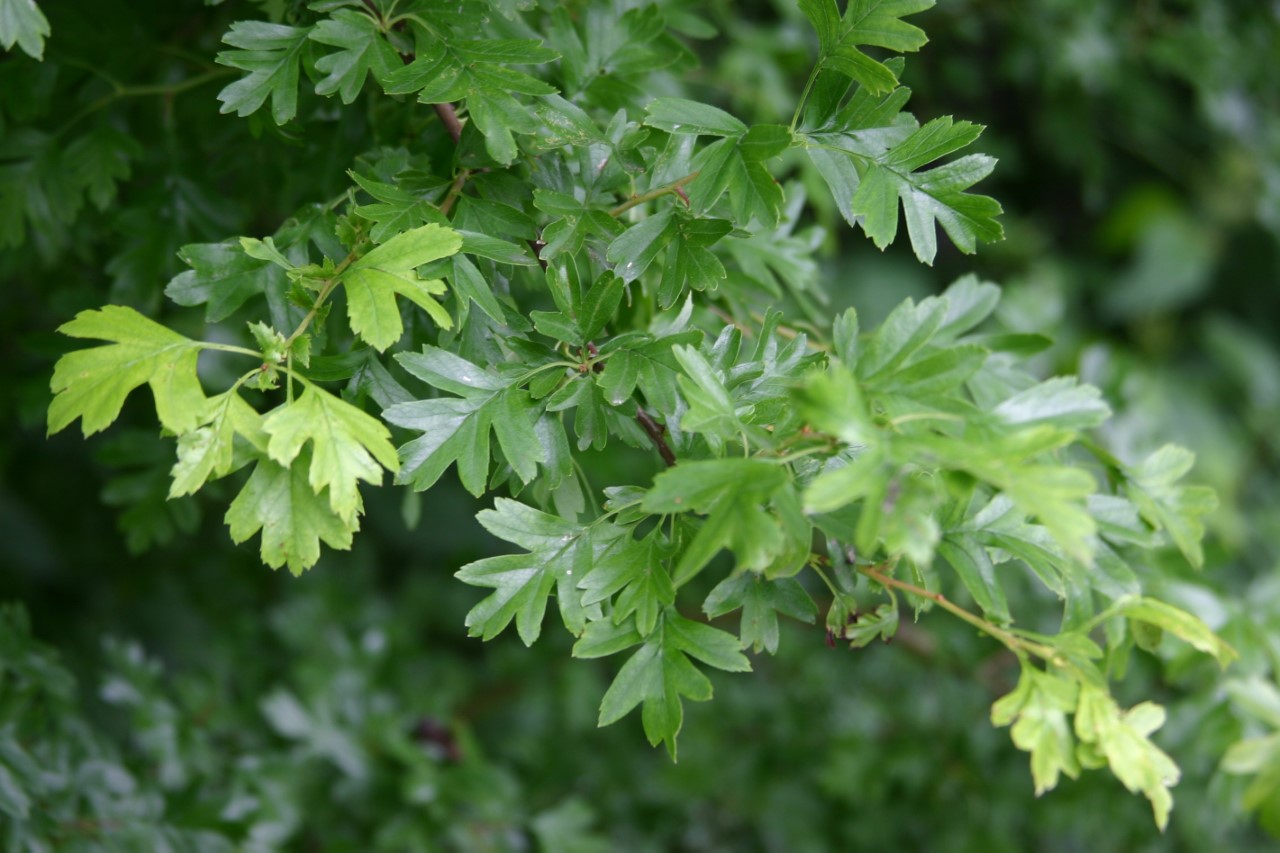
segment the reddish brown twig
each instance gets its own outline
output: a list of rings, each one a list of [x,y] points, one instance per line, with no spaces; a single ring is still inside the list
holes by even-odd
[[[656,422],[652,418],[643,408],[638,406],[636,417],[637,421],[648,435],[668,467],[674,466],[678,460],[664,438],[665,428]]]
[[[462,130],[462,126],[457,116],[456,111],[453,105],[449,103],[439,103],[434,105],[437,115],[446,128],[451,138],[456,145],[460,140]]]

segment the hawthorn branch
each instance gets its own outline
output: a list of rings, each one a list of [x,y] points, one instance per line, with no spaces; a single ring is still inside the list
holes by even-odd
[[[645,411],[643,407],[637,406],[636,420],[644,430],[654,444],[659,453],[668,467],[676,466],[677,458],[665,439],[665,428],[659,424]]]
[[[456,144],[460,142],[462,131],[462,126],[460,121],[457,116],[455,107],[450,103],[438,103],[434,105],[435,111],[440,120],[445,127],[454,143]]]
[[[463,168],[458,173],[448,191],[439,208],[440,213],[447,216],[452,207],[460,195],[468,179],[471,174],[471,170]]]
[[[695,171],[671,183],[632,197],[608,211],[608,215],[615,218],[630,209],[644,203],[668,194],[680,194],[683,198],[683,187],[698,177],[699,172]]]
[[[1045,645],[1022,638],[955,604],[939,592],[934,592],[887,575],[878,570],[884,566],[856,566],[856,570],[887,588],[897,589],[915,596],[933,601],[953,615],[972,625],[1000,642],[1016,655],[1022,657],[1029,652],[1045,660],[1054,661],[1060,657],[1055,650]]]

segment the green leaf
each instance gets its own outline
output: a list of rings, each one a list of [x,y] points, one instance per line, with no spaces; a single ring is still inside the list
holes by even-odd
[[[291,467],[283,467],[267,459],[260,459],[243,489],[230,505],[226,517],[233,542],[242,543],[261,530],[261,558],[269,567],[276,568],[286,565],[295,576],[315,564],[320,557],[320,541],[339,550],[348,550],[359,524],[354,514],[346,521],[331,509],[331,502],[324,494],[317,494],[308,480],[309,452],[304,449]]]
[[[856,364],[857,376],[864,381],[871,382],[894,373],[932,340],[947,315],[948,305],[945,300],[930,296],[917,304],[909,298],[900,303],[880,325],[862,349]]]
[[[527,645],[532,645],[540,635],[548,597],[554,589],[565,625],[574,635],[581,635],[586,623],[586,612],[576,585],[593,568],[593,548],[592,529],[531,508],[516,501],[499,498],[493,509],[483,511],[476,517],[485,528],[498,537],[526,548],[529,553],[486,558],[465,566],[454,575],[467,584],[495,589],[493,593],[474,607],[467,615],[466,624],[471,635],[488,640],[498,635],[514,618],[520,638]]]
[[[80,417],[85,437],[108,427],[118,416],[128,394],[144,383],[151,387],[160,424],[177,435],[195,428],[205,407],[206,399],[196,373],[197,358],[202,344],[182,336],[124,306],[109,305],[100,309],[81,312],[57,331],[71,337],[112,341],[109,345],[75,351],[62,356],[56,364],[50,388],[55,394],[48,411],[48,432],[52,436]]]
[[[707,135],[725,137],[739,137],[749,132],[747,125],[723,110],[703,103],[679,98],[662,97],[653,99],[646,107],[647,117],[644,124],[675,134],[686,135]]]
[[[843,18],[839,16],[835,0],[803,0],[800,6],[819,34],[822,64],[855,80],[872,93],[888,92],[897,85],[897,77],[888,66],[873,59],[859,48],[866,46],[875,46],[899,52],[915,51],[928,42],[923,30],[900,20],[904,17],[932,8],[936,0],[850,0]]]
[[[709,515],[695,536],[687,545],[673,573],[673,582],[679,587],[696,574],[725,546],[734,551],[738,568],[765,571],[783,551],[787,542],[777,517],[765,509],[770,497],[790,481],[783,467],[758,460],[735,458],[685,462],[658,475],[643,501],[642,508],[649,513],[678,513],[692,511]]]
[[[895,603],[884,603],[879,605],[871,613],[856,613],[847,621],[841,634],[842,638],[850,642],[851,648],[863,648],[877,640],[888,642],[895,636],[899,626],[899,609]]]
[[[1031,767],[1037,796],[1056,787],[1062,773],[1072,778],[1079,778],[1080,767],[1068,714],[1075,711],[1080,690],[1076,682],[1023,666],[1017,688],[992,705],[991,719],[994,726],[1012,725],[1011,737],[1017,747],[1031,754]]]
[[[1220,638],[1200,619],[1194,615],[1164,602],[1144,597],[1127,597],[1115,602],[1111,610],[1130,619],[1153,626],[1177,637],[1198,650],[1214,657],[1223,669],[1239,656],[1235,650]]]
[[[1033,386],[1006,399],[992,411],[1003,423],[1013,426],[1024,426],[1048,424],[1071,430],[1089,429],[1098,426],[1110,417],[1111,411],[1095,386],[1078,384],[1076,377],[1057,377]]]
[[[685,619],[670,609],[662,617],[660,627],[622,667],[602,699],[599,726],[612,724],[643,703],[642,720],[646,736],[653,746],[664,742],[673,759],[677,756],[676,740],[683,723],[682,697],[695,701],[708,701],[712,695],[711,682],[689,661],[691,657],[711,666],[731,672],[751,671],[750,661],[740,653],[738,639],[723,631]],[[590,654],[581,641],[574,651],[575,656],[582,657]]]
[[[308,384],[299,399],[278,408],[266,416],[262,426],[269,436],[268,451],[272,460],[282,465],[292,465],[306,443],[311,442],[313,447],[309,468],[309,482],[316,493],[328,488],[330,507],[345,523],[354,528],[361,505],[357,482],[361,480],[376,485],[382,482],[382,466],[393,472],[399,471],[399,464],[394,446],[390,442],[390,433],[380,421],[314,385]]]
[[[558,90],[538,79],[507,67],[512,64],[544,64],[558,57],[556,52],[543,47],[535,40],[451,40],[443,45],[434,33],[425,31],[415,22],[414,26],[421,30],[420,49],[412,63],[387,75],[383,87],[390,94],[416,93],[421,104],[445,103],[465,99],[469,118],[484,136],[487,151],[497,162],[507,165],[514,161],[517,152],[514,134],[530,135],[538,132],[541,125],[531,110],[510,94],[553,95]]]
[[[620,625],[629,622],[632,616],[639,634],[646,637],[653,632],[664,609],[674,604],[676,591],[664,564],[667,550],[658,534],[654,532],[638,543],[629,536],[620,536],[613,540],[577,586],[583,590],[582,602],[585,607],[616,597],[612,617],[614,623]]]
[[[1177,485],[1194,464],[1194,453],[1174,445],[1165,445],[1151,455],[1139,465],[1127,470],[1129,478],[1124,490],[1138,508],[1144,519],[1158,530],[1164,530],[1193,567],[1203,567],[1204,557],[1201,542],[1205,529],[1201,517],[1217,508],[1217,498],[1212,489],[1202,486]]]
[[[97,127],[70,143],[66,150],[66,159],[72,167],[75,182],[84,187],[90,199],[99,210],[105,210],[116,198],[117,184],[131,176],[130,160],[142,157],[143,150],[135,138],[113,127],[104,124]]]
[[[240,243],[228,241],[221,243],[185,245],[178,251],[179,258],[192,268],[175,276],[165,288],[165,294],[177,304],[185,306],[206,305],[206,319],[210,322],[219,322],[230,316],[249,299],[264,292],[269,283],[281,281],[281,272],[270,264],[249,255]]]
[[[11,49],[15,43],[28,55],[37,60],[43,60],[44,40],[52,33],[48,22],[34,0],[0,0],[0,47],[7,51]]]
[[[1077,737],[1104,757],[1115,776],[1132,792],[1142,792],[1151,803],[1158,828],[1164,831],[1173,801],[1168,789],[1179,782],[1180,770],[1171,758],[1150,741],[1149,735],[1163,725],[1166,715],[1163,708],[1150,702],[1144,702],[1122,713],[1112,696],[1092,685],[1081,685],[1075,727]]]
[[[648,218],[629,228],[615,239],[609,246],[606,253],[607,260],[617,265],[614,270],[615,274],[625,282],[632,282],[641,275],[666,247],[673,235],[675,226],[668,210]]]
[[[222,38],[223,43],[239,49],[219,52],[215,59],[218,64],[249,72],[246,76],[226,86],[218,95],[222,113],[234,112],[242,117],[255,113],[270,97],[273,121],[281,126],[296,116],[299,67],[304,49],[308,42],[309,29],[255,21],[237,21]]]
[[[984,155],[969,155],[927,171],[917,172],[920,167],[970,144],[982,132],[980,126],[943,117],[927,123],[869,165],[850,203],[851,212],[862,217],[862,228],[881,250],[888,246],[897,235],[898,205],[901,201],[914,251],[921,261],[931,265],[936,253],[935,223],[941,226],[961,252],[974,253],[977,241],[989,242],[1002,239],[1003,231],[996,218],[1002,211],[999,204],[988,197],[963,192],[993,171],[995,160]]]
[[[442,218],[436,208],[428,199],[397,184],[385,183],[349,170],[348,174],[359,187],[375,199],[377,203],[361,205],[354,208],[354,214],[374,223],[369,235],[375,243],[384,243],[392,236]]]
[[[429,488],[456,461],[461,482],[471,493],[480,496],[487,487],[490,456],[489,433],[494,432],[505,458],[519,477],[526,483],[535,479],[538,464],[548,460],[534,427],[537,406],[530,398],[528,392],[461,358],[439,348],[425,347],[422,353],[401,353],[396,359],[411,373],[440,389],[464,395],[460,398],[438,398],[396,404],[383,411],[383,418],[391,424],[422,431],[423,435],[400,448],[402,467],[399,482],[408,483],[418,490]]]
[[[178,459],[171,471],[173,481],[168,495],[170,499],[194,493],[199,490],[210,476],[217,478],[225,475],[235,468],[234,437],[239,434],[259,453],[266,453],[268,438],[262,427],[262,417],[243,400],[234,389],[210,398],[202,426],[179,436],[177,452]]]
[[[343,49],[317,59],[315,65],[317,71],[327,75],[316,84],[316,92],[320,95],[339,94],[344,104],[350,104],[358,96],[366,78],[371,72],[378,82],[384,82],[393,71],[403,67],[399,54],[384,38],[373,18],[368,15],[348,10],[337,10],[331,18],[318,22],[307,36],[313,41]]]
[[[1005,623],[1012,621],[1002,585],[997,578],[995,568],[985,548],[972,535],[958,534],[949,534],[938,543],[937,552],[955,570],[974,599],[988,616]]]
[[[757,653],[765,649],[771,654],[776,653],[779,642],[778,613],[783,614],[812,625],[816,619],[818,608],[801,584],[793,578],[767,580],[752,572],[741,572],[732,575],[713,588],[704,601],[703,610],[709,618],[717,618],[738,609],[742,609],[739,632],[742,649],[751,648]]]
[[[348,314],[353,331],[381,353],[403,336],[403,325],[395,296],[403,296],[424,309],[440,328],[452,328],[452,319],[434,297],[445,292],[443,281],[420,279],[413,269],[426,263],[456,254],[462,248],[462,239],[456,231],[433,223],[397,235],[354,262],[342,276],[348,297]]]

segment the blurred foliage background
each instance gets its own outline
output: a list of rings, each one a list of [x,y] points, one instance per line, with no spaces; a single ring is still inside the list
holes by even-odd
[[[104,3],[44,3],[54,32],[43,65],[12,53],[0,60],[0,348],[8,373],[0,388],[0,601],[15,602],[0,612],[0,839],[9,814],[38,814],[50,849],[185,849],[736,850],[905,849],[1072,850],[1274,849],[1280,806],[1280,270],[1280,6],[1243,0],[1031,0],[1017,5],[951,0],[917,19],[933,40],[904,74],[920,119],[952,114],[989,125],[981,146],[1002,161],[984,189],[1005,204],[1008,239],[973,258],[943,251],[932,269],[919,266],[904,245],[883,253],[820,207],[830,311],[856,304],[868,326],[903,298],[935,292],[970,270],[1006,288],[999,319],[1009,330],[1046,332],[1058,343],[1039,358],[1044,372],[1076,372],[1101,387],[1118,414],[1098,438],[1127,461],[1174,440],[1198,453],[1197,478],[1220,492],[1201,573],[1172,556],[1163,596],[1199,614],[1243,655],[1225,678],[1193,656],[1135,657],[1124,689],[1159,698],[1172,714],[1159,742],[1185,769],[1168,834],[1156,835],[1146,804],[1100,773],[1035,799],[1024,755],[986,721],[991,700],[1011,688],[1017,666],[964,626],[934,614],[890,644],[853,652],[826,648],[821,628],[788,626],[777,658],[756,657],[754,675],[716,678],[716,702],[689,708],[678,766],[644,744],[637,720],[598,731],[594,711],[610,674],[595,662],[571,661],[560,635],[525,650],[513,636],[484,644],[466,638],[461,619],[478,594],[451,579],[458,565],[494,551],[462,489],[442,484],[422,506],[389,489],[369,494],[365,533],[353,553],[330,556],[301,580],[264,570],[251,550],[232,547],[212,501],[164,501],[170,450],[149,428],[120,426],[87,442],[72,434],[44,438],[49,370],[62,347],[51,331],[77,311],[110,300],[157,311],[181,244],[272,231],[286,215],[343,190],[345,169],[374,144],[401,144],[385,106],[304,101],[308,134],[217,114],[217,40],[230,22],[281,4]],[[787,120],[811,58],[811,34],[789,2],[696,4],[720,35],[690,44],[704,64],[685,82],[698,93],[756,121]],[[209,80],[176,93],[112,96],[106,78],[131,88],[203,76]],[[73,177],[85,150],[120,184]],[[629,458],[600,457],[601,469],[636,464]]]

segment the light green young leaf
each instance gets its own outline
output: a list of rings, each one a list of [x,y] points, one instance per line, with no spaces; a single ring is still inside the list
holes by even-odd
[[[1152,742],[1148,736],[1163,725],[1166,715],[1163,707],[1145,701],[1123,713],[1112,697],[1101,688],[1082,683],[1075,718],[1075,731],[1082,744],[1087,744],[1105,759],[1115,776],[1132,792],[1142,792],[1151,802],[1157,826],[1161,831],[1165,830],[1173,803],[1168,789],[1179,782],[1180,770],[1172,759]]]
[[[262,416],[246,403],[234,389],[209,398],[205,415],[201,418],[203,425],[178,437],[177,461],[170,472],[173,480],[169,493],[169,499],[196,493],[210,477],[218,478],[230,473],[234,466],[234,436],[241,435],[257,452],[266,453],[268,438],[262,427]]]
[[[85,437],[108,427],[118,416],[128,394],[144,383],[151,387],[160,424],[177,435],[195,428],[204,410],[206,399],[195,371],[201,343],[180,335],[125,306],[109,305],[97,310],[83,311],[57,331],[71,337],[112,341],[109,345],[74,351],[58,359],[50,386],[55,395],[48,412],[48,432],[52,436],[80,417]]]
[[[42,62],[44,42],[51,32],[48,22],[34,0],[0,0],[0,46],[7,52],[16,43],[27,55]]]
[[[260,551],[262,560],[273,569],[286,565],[294,575],[299,575],[319,560],[321,541],[335,549],[346,550],[350,548],[353,535],[359,528],[355,512],[346,521],[332,510],[328,498],[313,489],[306,475],[310,453],[304,449],[294,465],[283,467],[268,459],[261,459],[243,489],[230,505],[226,517],[232,539],[237,543],[245,542],[261,529],[262,535]]]
[[[257,21],[238,21],[233,24],[221,41],[237,49],[218,53],[215,62],[250,73],[227,86],[219,93],[218,100],[222,102],[221,113],[233,112],[242,117],[253,114],[271,97],[273,119],[277,125],[283,125],[295,117],[297,110],[299,67],[304,49],[308,42],[309,29]]]
[[[1110,610],[1134,620],[1154,626],[1177,637],[1198,650],[1212,656],[1224,668],[1239,656],[1232,647],[1220,638],[1200,619],[1193,614],[1161,601],[1145,597],[1129,597],[1117,601]]]
[[[1012,725],[1011,738],[1018,748],[1031,753],[1031,767],[1037,796],[1056,787],[1061,773],[1076,779],[1081,769],[1071,728],[1067,715],[1076,709],[1079,688],[1076,682],[1024,666],[1016,689],[993,704],[991,715],[993,726]]]
[[[456,254],[462,247],[461,237],[456,231],[434,224],[428,224],[397,235],[354,262],[342,276],[348,299],[348,314],[352,330],[381,353],[403,336],[403,325],[395,297],[401,295],[423,308],[438,326],[449,330],[453,324],[449,314],[433,297],[446,292],[442,281],[420,279],[414,269],[426,263]]]
[[[266,416],[262,426],[269,436],[268,451],[272,460],[284,466],[293,465],[304,444],[310,441],[313,446],[309,468],[309,481],[317,494],[328,487],[330,507],[347,524],[354,527],[361,504],[357,481],[381,484],[383,466],[394,473],[399,470],[399,462],[389,432],[381,422],[352,405],[310,383],[298,400],[282,406]]]

